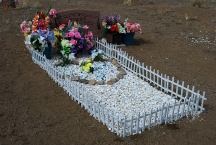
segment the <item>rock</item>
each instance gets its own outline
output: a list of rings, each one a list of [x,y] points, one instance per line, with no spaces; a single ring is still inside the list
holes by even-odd
[[[121,73],[120,72],[117,76],[118,79],[123,79],[123,76],[125,76]]]
[[[79,82],[81,83],[88,84],[88,80],[84,79],[80,79]]]
[[[70,79],[73,81],[79,81],[80,79],[80,77],[79,76],[75,76]]]
[[[107,82],[108,85],[111,85],[117,82],[117,80],[118,79],[114,78],[108,81]]]
[[[121,79],[117,77],[116,79],[115,77],[116,81],[117,82]]]
[[[72,59],[71,64],[78,65],[79,65],[79,61],[77,60],[73,60]]]
[[[94,80],[90,80],[89,79],[88,84],[93,85],[97,84],[96,83],[96,81]]]
[[[126,75],[126,71],[122,68],[118,68],[119,73],[123,75]]]
[[[97,84],[100,85],[104,85],[106,83],[103,81],[98,81]]]
[[[113,65],[117,65],[118,64],[117,60],[113,59],[112,58],[112,63]]]
[[[118,68],[121,68],[121,65],[117,63],[115,66]]]

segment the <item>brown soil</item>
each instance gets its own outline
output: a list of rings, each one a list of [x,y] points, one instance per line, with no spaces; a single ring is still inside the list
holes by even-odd
[[[65,0],[58,1],[54,4],[50,2],[51,5],[59,10],[66,9],[78,9],[99,10],[102,15],[115,14],[121,14],[123,17],[128,16],[133,20],[141,23],[144,33],[136,35],[137,45],[125,48],[125,50],[138,59],[154,67],[171,76],[175,76],[177,79],[186,81],[188,84],[195,85],[198,89],[206,91],[208,100],[205,103],[206,112],[194,120],[188,119],[183,119],[172,125],[162,125],[153,128],[141,134],[122,139],[110,132],[107,128],[92,117],[75,102],[70,99],[67,94],[50,79],[46,73],[31,61],[31,57],[25,48],[22,35],[19,31],[19,25],[24,19],[32,17],[39,5],[32,5],[35,7],[27,8],[9,9],[5,12],[1,7],[0,12],[0,103],[0,145],[60,145],[125,145],[123,144],[138,145],[215,145],[216,139],[216,89],[216,52],[215,43],[201,43],[196,44],[185,38],[190,35],[197,38],[203,35],[208,36],[211,40],[215,39],[216,12],[214,7],[210,8],[197,8],[180,4],[176,5],[167,3],[156,4],[139,1],[131,6],[123,6],[121,1],[111,0],[96,0],[93,2],[89,0],[74,0],[69,3]],[[186,12],[190,19],[186,21],[185,16]],[[41,7],[48,7],[46,3]]]

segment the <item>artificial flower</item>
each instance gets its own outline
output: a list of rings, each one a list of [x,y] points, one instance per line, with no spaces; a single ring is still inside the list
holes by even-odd
[[[116,32],[114,31],[118,32],[118,28],[116,24],[114,25],[112,25],[110,30],[112,31],[110,32]]]
[[[78,27],[78,25],[77,21],[74,21],[74,25],[72,26],[77,27]]]
[[[65,28],[65,24],[62,24],[59,26],[59,30],[63,30]]]
[[[75,33],[73,31],[69,31],[71,32],[66,33],[66,37],[70,37],[71,38],[75,36]]]
[[[74,37],[78,39],[82,38],[81,37],[81,36],[79,32],[75,32]]]
[[[88,30],[89,28],[86,24],[85,26],[84,24],[83,29]]]
[[[70,41],[70,42],[72,45],[76,45],[77,43],[77,41],[73,39],[73,40]]]
[[[54,31],[54,35],[57,37],[62,37],[62,33],[56,29]]]
[[[92,60],[90,59],[88,59],[84,61],[82,59],[81,63],[80,61],[81,71],[84,71],[88,73],[93,72],[93,67]]]
[[[30,27],[31,23],[26,21],[23,21],[20,25],[21,32],[25,34],[23,35],[26,35],[30,33],[31,29]]]
[[[53,17],[56,17],[57,13],[58,12],[54,9],[52,9],[49,11],[49,15]]]
[[[70,41],[65,39],[64,38],[61,42],[62,47],[71,47]]]

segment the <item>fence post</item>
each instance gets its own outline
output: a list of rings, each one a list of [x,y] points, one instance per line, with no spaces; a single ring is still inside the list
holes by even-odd
[[[148,127],[150,130],[151,124],[152,119],[151,121],[152,118],[152,109],[151,109],[149,117],[149,123]]]
[[[174,86],[173,82],[174,84],[174,77],[172,77],[171,86],[171,97],[173,97],[173,92]]]
[[[201,105],[202,110],[200,111],[204,111],[203,104],[204,106],[205,93],[205,91],[204,91],[202,96]]]
[[[175,118],[175,108],[177,100],[176,102],[176,99],[173,107],[172,115],[172,119],[171,121],[172,123]]]
[[[123,137],[127,136],[126,135],[126,130],[125,132],[126,126],[126,116],[124,116],[124,120],[123,133]]]
[[[132,114],[131,120],[131,124],[130,128],[131,126],[130,131],[131,136],[133,133],[133,116]]]
[[[143,133],[145,130],[145,125],[146,117],[146,113],[145,111],[143,118]]]
[[[160,122],[161,125],[163,121],[163,116],[164,112],[163,114],[165,103],[163,103],[161,111]]]
[[[136,133],[139,133],[139,125],[140,117],[140,113],[139,112],[137,118],[136,123],[137,126],[136,127]]]

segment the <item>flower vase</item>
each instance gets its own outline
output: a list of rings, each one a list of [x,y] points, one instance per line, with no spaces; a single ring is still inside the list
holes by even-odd
[[[123,43],[122,38],[122,34],[118,33],[114,33],[112,39],[112,43],[115,44],[122,44]]]
[[[133,45],[135,42],[134,35],[136,34],[134,32],[132,33],[133,32],[124,34],[123,39],[124,44],[127,45]]]
[[[48,43],[45,47],[43,54],[45,55],[47,59],[51,59],[52,57],[52,46],[50,42],[48,42]]]

